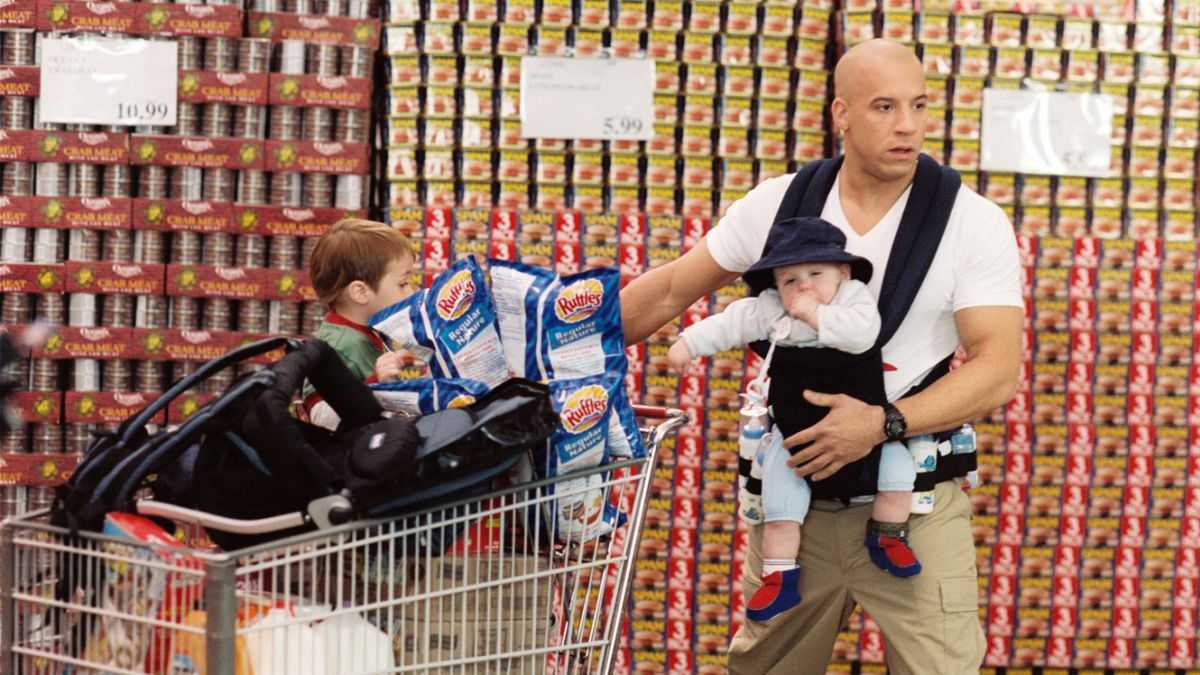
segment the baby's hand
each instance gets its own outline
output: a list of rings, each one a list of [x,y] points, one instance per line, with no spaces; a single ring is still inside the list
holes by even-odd
[[[788,308],[788,313],[792,318],[803,321],[815,329],[817,321],[817,308],[821,305],[813,294],[805,293],[801,293],[796,296]]]
[[[693,360],[694,359],[684,340],[677,340],[670,348],[668,354],[668,360],[671,367],[681,375],[685,373]]]
[[[399,352],[386,352],[379,357],[375,364],[375,371],[376,379],[380,382],[385,382],[399,379],[403,365],[403,355]]]

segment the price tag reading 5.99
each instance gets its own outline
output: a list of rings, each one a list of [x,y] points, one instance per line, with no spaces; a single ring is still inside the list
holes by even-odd
[[[653,136],[654,114],[653,101],[655,62],[645,59],[550,57],[523,57],[521,64],[521,132],[523,138],[560,139],[647,140]]]
[[[625,116],[609,116],[604,118],[603,125],[603,133],[607,136],[621,136],[621,137],[640,134],[643,129],[643,123],[641,119]]]
[[[131,122],[141,124],[146,124],[154,122],[160,122],[168,117],[171,107],[165,103],[142,102],[144,103],[117,103],[117,118],[124,122]]]
[[[41,52],[39,115],[43,122],[78,124],[174,126],[176,122],[178,75],[177,42],[89,36],[68,37],[46,37],[39,41]]]

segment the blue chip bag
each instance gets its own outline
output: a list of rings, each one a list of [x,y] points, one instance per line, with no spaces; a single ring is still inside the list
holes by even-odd
[[[552,436],[548,453],[539,468],[543,476],[560,476],[582,469],[604,465],[613,459],[645,451],[638,436],[636,450],[631,447],[628,433],[622,426],[622,407],[629,408],[624,391],[624,379],[613,374],[605,374],[600,376],[567,380],[552,380],[549,384],[552,404],[560,419],[559,427]],[[571,541],[584,541],[605,535],[623,522],[623,515],[610,503],[604,487],[606,472],[597,472],[588,476],[561,482],[554,487],[556,498],[554,520],[555,530],[560,539]]]
[[[610,418],[609,453],[613,459],[643,458],[646,454],[646,449],[642,435],[637,424],[637,420],[622,379],[622,385],[617,388],[613,409],[613,413]]]
[[[619,273],[615,270],[594,270],[561,278],[551,271],[517,262],[494,260],[490,265],[493,295],[506,358],[516,374],[533,379],[562,380],[611,374],[623,379],[628,367],[619,307]],[[643,457],[646,451],[626,391],[623,386],[615,388],[613,396],[615,414],[610,417],[610,437],[607,450],[613,458]]]
[[[501,339],[506,359],[515,376],[536,380],[546,379],[539,364],[539,339],[541,335],[538,326],[539,309],[545,296],[558,282],[558,276],[551,271],[517,262],[498,260],[491,260],[489,265],[492,285],[492,293],[496,308]]]
[[[613,373],[624,377],[627,367],[619,301],[620,273],[616,269],[604,268],[563,277],[546,294],[540,307],[539,334],[543,336],[539,352],[542,370],[546,379],[566,379]]]
[[[385,410],[413,415],[423,415],[447,409],[469,406],[488,391],[488,387],[482,383],[473,380],[453,379],[427,379],[374,383],[370,386],[376,398]]]
[[[626,374],[627,366],[619,301],[620,275],[617,269],[597,269],[563,277],[546,270],[514,262],[494,260],[490,265],[499,326],[506,356],[515,371],[531,379],[549,380],[587,377],[610,373]]]
[[[429,363],[434,378],[476,380],[491,389],[509,378],[509,371],[496,325],[496,311],[482,271],[474,257],[468,256],[454,262],[449,269],[438,275],[431,286],[390,307],[383,309],[371,317],[370,325],[391,339],[401,347],[411,351]]]

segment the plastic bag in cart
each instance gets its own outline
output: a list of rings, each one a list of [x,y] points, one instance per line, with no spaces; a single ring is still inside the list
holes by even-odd
[[[355,613],[333,615],[330,606],[277,601],[241,596],[240,600],[235,648],[235,675],[342,675],[385,672],[394,668],[394,655],[390,639],[385,633]],[[208,672],[205,637],[188,631],[172,631],[169,652],[169,675],[203,675]],[[184,617],[184,624],[193,628],[207,629],[207,612],[196,610]]]

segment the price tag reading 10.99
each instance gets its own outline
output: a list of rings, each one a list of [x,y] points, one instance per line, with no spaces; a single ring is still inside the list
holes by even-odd
[[[141,126],[172,126],[176,124],[178,73],[177,43],[172,41],[154,41],[136,38],[87,36],[45,37],[38,42],[41,53],[39,115],[41,121],[54,123]]]
[[[143,124],[153,122],[160,122],[166,119],[170,111],[170,106],[166,103],[141,102],[143,103],[116,103],[118,121]]]

